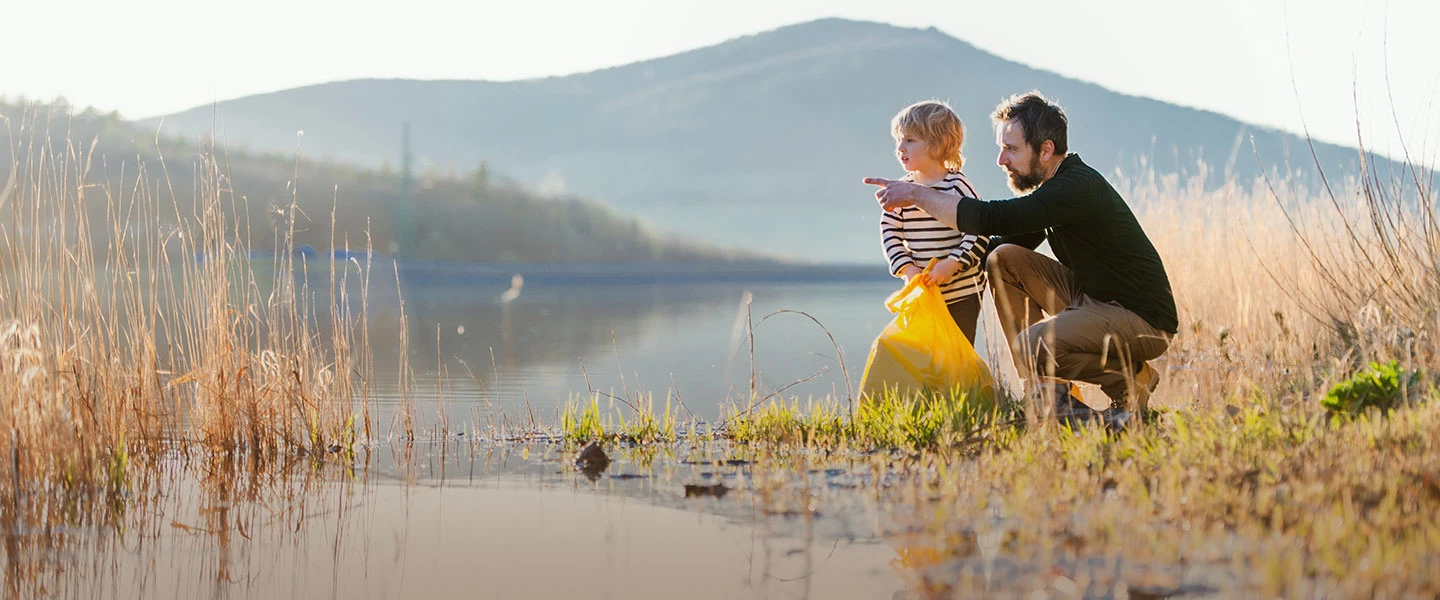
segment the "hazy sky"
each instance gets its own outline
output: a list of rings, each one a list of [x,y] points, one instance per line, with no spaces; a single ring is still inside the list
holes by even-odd
[[[1300,131],[1302,114],[1316,138],[1354,145],[1358,104],[1363,130],[1385,151],[1396,151],[1396,120],[1414,153],[1428,140],[1427,157],[1440,148],[1440,44],[1432,31],[1440,20],[1440,3],[1433,0],[1208,0],[1201,2],[1143,0],[990,2],[957,1],[767,0],[693,1],[607,0],[603,2],[410,0],[403,2],[276,0],[216,3],[187,0],[74,0],[64,3],[22,0],[6,8],[5,63],[0,70],[0,93],[45,98],[63,95],[76,104],[118,110],[127,117],[149,117],[223,99],[319,82],[362,77],[513,79],[573,73],[661,56],[815,18],[835,16],[938,29],[1000,56],[1128,93],[1221,112],[1251,122]]]

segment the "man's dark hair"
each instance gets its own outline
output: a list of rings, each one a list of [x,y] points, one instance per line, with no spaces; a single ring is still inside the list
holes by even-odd
[[[1038,154],[1044,141],[1052,140],[1055,154],[1063,156],[1068,150],[1067,134],[1068,120],[1063,110],[1059,105],[1048,100],[1038,90],[1023,94],[1017,94],[1001,102],[992,115],[993,121],[998,125],[1014,119],[1023,129],[1025,142]]]

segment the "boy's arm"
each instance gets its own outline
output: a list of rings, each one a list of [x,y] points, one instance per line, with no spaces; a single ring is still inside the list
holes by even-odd
[[[970,234],[964,234],[960,242],[949,254],[949,258],[956,260],[959,264],[959,272],[964,272],[982,263],[989,247],[990,238]]]
[[[898,277],[906,266],[914,266],[918,268],[904,242],[905,236],[903,223],[898,215],[888,211],[883,211],[881,216],[880,227],[883,251],[888,261],[891,274]]]

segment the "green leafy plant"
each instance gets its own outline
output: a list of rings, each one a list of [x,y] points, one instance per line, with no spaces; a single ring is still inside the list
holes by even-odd
[[[1334,414],[1357,415],[1372,407],[1388,412],[1401,404],[1410,390],[1416,389],[1420,382],[1419,371],[1401,368],[1396,360],[1385,364],[1372,362],[1367,369],[1332,387],[1321,401],[1322,406]]]

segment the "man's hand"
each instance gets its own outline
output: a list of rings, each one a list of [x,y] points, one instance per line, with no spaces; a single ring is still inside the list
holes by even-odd
[[[914,206],[918,196],[919,190],[928,188],[911,182],[879,178],[866,178],[862,181],[866,184],[878,186],[875,196],[883,209],[890,212],[898,212],[900,208]]]
[[[914,277],[921,274],[924,271],[919,267],[913,264],[907,264],[899,270],[899,272],[895,275],[900,278],[907,284]]]
[[[954,277],[961,267],[961,262],[953,257],[947,257],[936,264],[926,276],[925,283],[937,286],[942,286],[948,283]]]

